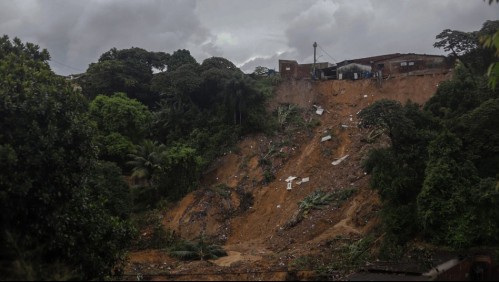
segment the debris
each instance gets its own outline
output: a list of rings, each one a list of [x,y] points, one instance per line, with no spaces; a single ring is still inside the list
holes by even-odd
[[[277,205],[276,208],[281,208],[281,205]]]
[[[336,166],[337,165],[339,164],[349,156],[350,155],[346,155],[342,157],[337,160],[332,162],[332,164]]]
[[[302,178],[301,180],[296,183],[299,185],[301,185],[303,183],[309,182],[309,177],[305,177],[307,178]]]
[[[321,106],[314,105],[314,106],[316,109],[316,114],[321,115],[323,114],[324,110]]]
[[[332,138],[331,135],[326,135],[328,136],[322,137],[321,142],[323,142],[331,139]]]
[[[287,190],[291,190],[292,188],[292,181],[298,177],[290,176],[285,180],[287,183]]]
[[[343,124],[340,126],[343,128],[348,128],[350,126]]]
[[[366,98],[369,96],[367,95],[362,96],[365,98]]]

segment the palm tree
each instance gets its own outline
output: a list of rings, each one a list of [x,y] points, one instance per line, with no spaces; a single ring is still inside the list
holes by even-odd
[[[128,165],[132,166],[132,174],[130,178],[140,180],[146,180],[148,185],[152,187],[152,178],[156,172],[162,169],[162,159],[161,154],[166,150],[166,146],[155,141],[145,140],[142,145],[136,146],[136,153],[127,155],[133,160],[127,162]]]

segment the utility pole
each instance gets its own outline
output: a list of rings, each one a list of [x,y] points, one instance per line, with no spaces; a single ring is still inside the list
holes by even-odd
[[[315,81],[316,69],[316,50],[317,44],[315,41],[313,45],[314,49],[314,57],[313,68],[312,79],[314,79]]]

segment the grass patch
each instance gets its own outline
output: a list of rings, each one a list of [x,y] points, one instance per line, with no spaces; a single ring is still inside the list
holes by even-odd
[[[217,194],[225,198],[226,198],[230,197],[231,193],[231,189],[224,183],[220,184],[218,184],[214,186],[211,187],[211,190]]]

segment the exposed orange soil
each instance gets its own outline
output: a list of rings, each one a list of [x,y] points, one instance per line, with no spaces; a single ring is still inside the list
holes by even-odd
[[[339,236],[349,237],[362,236],[376,226],[378,221],[376,213],[379,209],[379,200],[376,193],[368,187],[369,179],[361,169],[361,162],[371,147],[387,145],[386,137],[376,145],[361,142],[368,132],[357,127],[358,123],[357,112],[376,101],[383,98],[397,100],[404,103],[409,99],[421,105],[433,95],[441,81],[449,79],[449,74],[420,77],[400,77],[383,81],[382,88],[370,80],[354,81],[328,81],[318,82],[296,81],[283,83],[278,89],[276,97],[268,106],[270,111],[285,103],[292,103],[303,109],[302,115],[307,120],[313,117],[320,120],[320,125],[311,130],[295,130],[291,136],[283,134],[271,137],[261,135],[246,137],[240,143],[238,152],[232,152],[218,159],[202,180],[201,189],[188,195],[173,208],[165,212],[163,224],[167,228],[174,230],[185,239],[193,239],[202,234],[223,245],[230,255],[210,263],[203,262],[175,263],[163,258],[164,254],[151,251],[149,257],[142,252],[130,254],[131,261],[152,264],[163,259],[170,268],[167,272],[172,274],[189,273],[245,272],[257,270],[286,270],[298,257],[321,254],[327,241]],[[287,226],[297,213],[299,204],[306,196],[319,189],[329,192],[341,190],[354,187],[357,193],[341,206],[330,205],[320,210],[312,210],[303,220],[292,227]],[[172,280],[209,280],[216,279],[249,280],[260,279],[255,276],[198,276],[180,275],[161,278]],[[275,179],[268,184],[264,184],[263,169],[259,162],[273,147],[276,152],[271,158]],[[287,277],[285,272],[259,273],[266,280],[282,280]],[[225,196],[207,188],[224,183],[229,188],[230,196]],[[288,191],[284,180],[290,176],[297,176],[292,190]],[[316,115],[314,105],[321,105],[325,110],[322,116]],[[309,177],[310,181],[299,185],[295,183],[303,177]],[[336,166],[331,163],[345,155],[349,156]],[[321,142],[321,138],[328,134],[332,136],[331,140]],[[252,193],[253,203],[244,197],[245,193]]]

